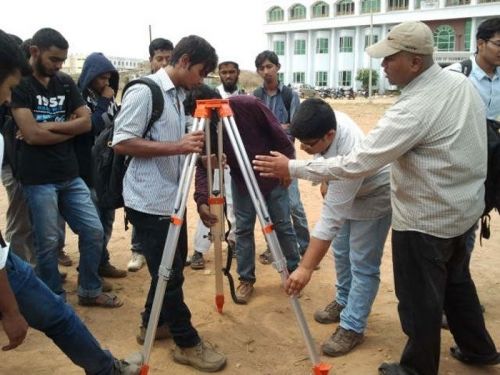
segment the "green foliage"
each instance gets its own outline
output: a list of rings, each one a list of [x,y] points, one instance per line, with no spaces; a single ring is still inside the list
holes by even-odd
[[[369,73],[370,69],[359,69],[356,78],[356,80],[361,82],[364,90],[368,90],[369,82]],[[372,69],[372,87],[376,87],[378,80],[379,77],[378,72]]]

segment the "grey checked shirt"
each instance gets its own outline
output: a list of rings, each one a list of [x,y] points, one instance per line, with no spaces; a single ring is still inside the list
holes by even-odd
[[[144,213],[156,215],[168,215],[172,212],[184,159],[186,159],[181,155],[147,158],[133,157],[125,175],[123,187],[123,194],[125,206]],[[185,97],[183,89],[176,89],[164,69],[160,69],[157,73],[147,76],[161,87],[165,99],[164,110],[159,120],[155,122],[146,138],[156,141],[164,141],[175,142],[185,135],[186,131],[184,108],[182,104]],[[131,87],[122,100],[122,107],[115,121],[115,129],[113,139],[113,146],[123,141],[134,138],[141,138],[152,113],[152,95],[150,90],[147,86],[139,84]]]
[[[387,111],[377,125],[351,153],[324,160],[312,161],[290,160],[289,168],[292,177],[334,179],[350,179],[368,176],[386,164],[391,163],[391,180],[392,228],[399,231],[416,231],[442,238],[451,238],[462,234],[476,222],[484,209],[484,183],[487,167],[485,112],[484,106],[475,88],[464,75],[443,70],[435,64],[404,87],[396,103]]]
[[[328,182],[328,188],[322,209],[320,218],[311,235],[321,240],[332,241],[346,220],[373,220],[387,215],[391,212],[390,191],[390,171],[388,166],[385,166],[370,176],[347,180],[332,180]],[[335,111],[337,126],[335,139],[323,155],[316,155],[316,160],[334,157],[340,155],[346,155],[364,139],[364,134],[352,119],[344,113]]]

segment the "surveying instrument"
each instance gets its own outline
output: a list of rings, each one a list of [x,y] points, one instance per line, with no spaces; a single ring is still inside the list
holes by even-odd
[[[216,291],[215,301],[218,312],[222,312],[224,302],[222,264],[222,242],[224,234],[224,192],[222,150],[223,128],[226,133],[233,148],[247,188],[273,258],[273,265],[281,277],[281,283],[285,283],[289,275],[286,264],[286,260],[283,254],[263,196],[260,190],[253,170],[247,155],[229,104],[229,99],[197,100],[192,131],[205,130],[207,161],[207,172],[209,191],[209,202],[210,212],[218,216],[218,223],[212,227],[210,236],[214,244]],[[171,224],[169,228],[158,273],[158,281],[146,333],[143,350],[144,363],[141,369],[140,375],[147,375],[149,371],[149,362],[160,313],[168,280],[172,271],[172,266],[186,207],[186,203],[199,155],[198,153],[193,153],[186,156],[181,175],[173,211],[170,217]],[[313,365],[312,371],[313,375],[328,375],[331,365],[321,363],[297,296],[290,296],[289,298],[299,327],[307,348],[309,357]],[[210,120],[213,112],[218,114],[220,120],[217,125],[217,161],[219,173],[214,173],[215,183],[214,187],[212,176],[210,140]]]

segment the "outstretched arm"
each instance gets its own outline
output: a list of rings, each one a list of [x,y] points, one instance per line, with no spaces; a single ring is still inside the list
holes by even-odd
[[[21,344],[26,336],[28,328],[28,325],[24,318],[20,312],[14,295],[10,287],[7,276],[6,270],[2,269],[0,272],[0,311],[2,315],[1,323],[6,334],[9,340],[8,344],[2,347],[2,350],[7,351],[15,348]]]

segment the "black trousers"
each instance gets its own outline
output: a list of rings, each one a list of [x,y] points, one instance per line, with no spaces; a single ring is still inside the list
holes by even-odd
[[[172,266],[172,270],[167,286],[160,314],[158,325],[168,324],[174,340],[179,347],[192,347],[199,343],[200,339],[197,332],[191,323],[191,313],[184,301],[182,288],[184,280],[183,271],[187,253],[187,228],[185,220],[180,233]],[[148,323],[158,280],[158,272],[170,223],[169,217],[152,215],[126,208],[126,216],[135,228],[137,239],[141,244],[151,278],[151,283],[142,315],[142,324],[146,327]]]
[[[450,329],[457,345],[465,355],[479,359],[487,359],[496,356],[496,348],[486,328],[475,287],[469,271],[469,257],[466,253],[465,234],[449,239],[444,239],[417,232],[392,230],[393,263],[396,294],[399,300],[398,310],[403,331],[408,337],[400,362],[402,366],[415,370],[420,375],[437,375],[439,366],[441,321],[443,309],[445,311]]]

